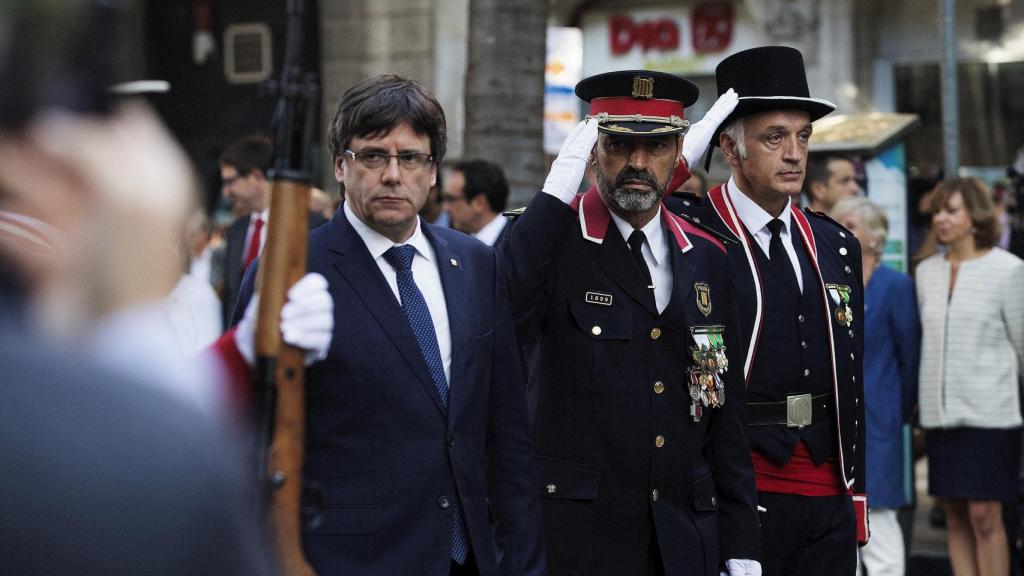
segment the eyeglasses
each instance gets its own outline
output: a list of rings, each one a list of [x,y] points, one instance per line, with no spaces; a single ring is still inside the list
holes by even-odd
[[[423,168],[433,161],[433,156],[425,153],[409,152],[398,154],[388,154],[381,151],[367,151],[355,152],[345,149],[344,154],[345,156],[356,161],[366,169],[375,170],[382,169],[390,163],[391,158],[396,158],[400,167],[405,170],[410,171],[418,170]]]
[[[227,188],[232,186],[236,182],[242,179],[244,176],[240,174],[236,174],[236,175],[224,178],[221,179],[222,188]]]

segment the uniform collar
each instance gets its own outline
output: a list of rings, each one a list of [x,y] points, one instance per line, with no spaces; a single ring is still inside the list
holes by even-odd
[[[737,185],[734,177],[731,177],[728,184],[731,191],[736,191],[731,197],[738,217],[746,228],[752,234],[757,235],[774,217],[768,213],[747,196]],[[789,236],[791,229],[791,213],[792,199],[787,199],[786,205],[778,217],[783,223],[782,236]]]
[[[586,240],[599,244],[603,243],[613,216],[601,198],[596,186],[591,186],[584,194],[576,196],[570,206],[577,211],[582,235]],[[660,216],[655,218],[644,227],[648,240],[653,242],[652,234],[648,232],[648,226],[656,225],[654,235],[664,238],[663,230],[668,229],[680,249],[685,252],[692,248],[692,244],[684,231],[687,225],[682,219],[660,206],[659,211]],[[626,239],[633,228],[626,224],[628,231],[622,238]],[[655,244],[651,243],[652,251]]]

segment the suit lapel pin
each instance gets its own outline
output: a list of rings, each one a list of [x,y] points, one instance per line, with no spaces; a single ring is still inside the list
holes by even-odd
[[[452,267],[457,267],[458,265],[458,263],[456,259],[453,258],[449,260]]]

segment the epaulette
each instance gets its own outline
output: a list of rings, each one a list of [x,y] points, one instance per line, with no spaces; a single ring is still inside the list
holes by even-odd
[[[685,213],[676,213],[676,215],[687,221],[689,224],[706,232],[726,245],[731,244],[738,244],[737,240],[731,237],[725,235],[702,223],[698,220]]]
[[[814,211],[809,208],[804,208],[805,215],[809,216],[813,216],[831,223],[836,226],[841,230],[848,233],[853,237],[853,232],[824,212]]]

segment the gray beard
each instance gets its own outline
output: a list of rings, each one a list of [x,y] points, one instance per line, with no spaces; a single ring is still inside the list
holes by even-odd
[[[639,212],[648,210],[654,207],[659,201],[661,196],[657,190],[652,190],[649,192],[641,192],[631,188],[625,187],[619,187],[608,193],[606,197],[617,206],[621,209],[628,212]]]

